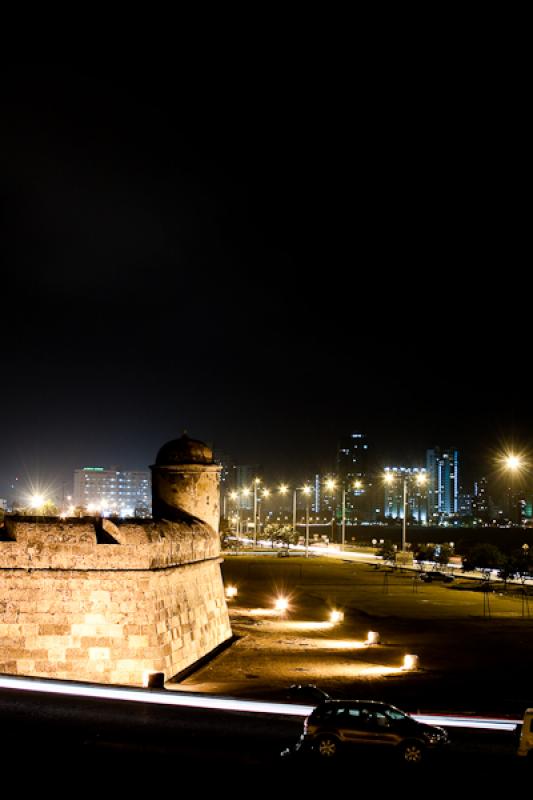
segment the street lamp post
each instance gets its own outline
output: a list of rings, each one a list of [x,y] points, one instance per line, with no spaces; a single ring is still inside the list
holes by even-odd
[[[233,518],[235,526],[235,531],[238,537],[240,534],[240,514],[239,493],[235,490],[230,492],[230,498],[233,502],[234,506],[234,514]]]
[[[505,456],[504,461],[504,466],[510,476],[509,481],[508,495],[509,495],[508,503],[509,513],[509,518],[511,522],[520,524],[519,504],[515,504],[515,476],[520,473],[524,466],[523,459],[519,456],[511,453]]]
[[[254,536],[254,547],[257,548],[257,518],[258,502],[257,491],[260,481],[259,477],[254,480],[254,487],[253,510],[253,514]]]
[[[258,526],[259,536],[261,536],[261,502],[259,502],[258,507]],[[267,488],[263,488],[262,501],[266,500],[270,496],[270,492]]]
[[[331,541],[334,542],[334,526],[336,514],[336,500],[335,496],[336,484],[335,480],[331,479],[326,480],[326,488],[330,491],[331,495],[331,511],[332,515],[331,524]]]
[[[306,497],[306,514],[305,518],[306,524],[305,549],[305,556],[308,557],[309,543],[309,499],[312,490],[310,486],[307,485],[303,487],[295,487],[293,490],[293,533],[296,538],[297,531],[297,492],[301,490]],[[283,493],[286,493],[287,488],[283,487]]]
[[[304,488],[304,493],[306,496],[306,526],[305,549],[305,557],[308,558],[309,556],[309,492],[305,492]]]
[[[408,475],[404,474],[403,479],[403,510],[402,531],[402,535],[401,548],[402,552],[406,552],[407,532],[407,476]]]
[[[407,527],[408,505],[408,485],[410,474],[406,471],[402,471],[402,501],[403,513],[402,526],[401,551],[404,552],[407,550]],[[427,476],[425,472],[419,472],[416,476],[416,482],[419,487],[425,484],[427,480]],[[392,484],[395,480],[395,473],[386,470],[384,478],[388,484]]]
[[[342,494],[342,517],[341,532],[342,530],[341,537],[341,550],[344,551],[345,545],[346,521],[346,489],[343,483]]]

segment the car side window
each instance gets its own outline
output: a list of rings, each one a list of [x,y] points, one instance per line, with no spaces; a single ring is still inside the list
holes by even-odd
[[[330,720],[335,717],[345,714],[345,707],[340,707],[335,706],[333,707],[324,709],[320,713],[315,716],[321,720]]]
[[[347,709],[347,714],[350,719],[359,719],[361,715],[360,710],[361,709],[352,708]]]
[[[348,708],[345,713],[343,723],[346,727],[355,729],[358,728],[365,727],[367,723],[367,719],[368,715],[364,709],[356,708]]]

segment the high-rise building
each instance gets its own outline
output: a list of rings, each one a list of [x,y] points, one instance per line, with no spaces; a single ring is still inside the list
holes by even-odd
[[[214,462],[221,467],[220,476],[220,486],[222,495],[227,490],[232,481],[233,463],[232,457],[224,451],[215,449],[213,454]]]
[[[426,471],[417,467],[401,467],[386,467],[384,472],[392,478],[384,483],[384,506],[383,513],[386,518],[403,519],[404,514],[403,503],[404,481],[407,481],[408,490],[407,497],[408,516],[420,523],[427,523],[427,511],[428,485]],[[418,481],[422,476],[424,481]]]
[[[523,501],[522,514],[523,519],[531,520],[533,517],[533,496],[531,493],[527,493],[525,496]]]
[[[471,494],[461,491],[459,498],[459,513],[461,517],[472,517],[473,501],[473,497]]]
[[[484,477],[479,480],[474,482],[474,493],[472,499],[472,516],[484,522],[488,520],[491,514],[491,502],[488,491],[488,483],[487,478]]]
[[[428,512],[430,520],[444,516],[454,515],[460,512],[459,496],[460,492],[459,479],[459,452],[453,448],[444,451],[436,447],[427,451],[426,467],[428,474]]]
[[[368,484],[369,450],[366,434],[356,432],[342,438],[339,444],[337,459],[338,476],[345,491],[345,514],[347,522],[354,521],[365,511],[364,504],[365,495],[368,491]]]
[[[352,483],[356,480],[363,480],[366,475],[368,467],[368,444],[366,435],[362,433],[353,433],[348,436],[343,437],[339,445],[337,459],[338,473],[340,480],[346,484]]]
[[[115,469],[105,469],[101,467],[87,467],[74,471],[74,489],[73,500],[75,506],[87,509],[91,506],[98,509],[105,515],[126,517],[141,516],[148,516],[151,512],[151,477],[149,471],[126,471]]]
[[[320,474],[315,474],[314,478],[313,487],[313,498],[312,511],[316,513],[320,513],[323,508],[323,497],[322,480]]]

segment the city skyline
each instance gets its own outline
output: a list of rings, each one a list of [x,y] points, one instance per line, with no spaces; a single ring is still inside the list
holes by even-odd
[[[255,465],[238,464],[228,453],[215,453],[215,459],[221,466],[221,493],[223,497],[236,488],[240,491],[253,487],[255,478],[261,478],[261,485],[275,492],[288,481],[291,487],[305,484],[313,487],[313,504],[331,504],[331,495],[346,488],[346,517],[356,516],[364,504],[359,497],[371,488],[377,504],[381,505],[384,490],[383,513],[386,517],[402,516],[398,511],[401,505],[401,487],[387,492],[384,478],[391,475],[427,473],[429,480],[424,488],[422,505],[412,495],[410,502],[414,517],[423,522],[450,516],[468,516],[479,503],[479,485],[491,491],[491,503],[503,501],[504,511],[509,512],[507,495],[511,490],[528,497],[527,509],[533,504],[533,475],[526,453],[506,447],[492,453],[491,460],[483,466],[478,462],[472,477],[464,478],[464,453],[455,448],[444,448],[434,445],[420,453],[412,460],[406,459],[405,454],[397,459],[388,460],[375,451],[374,443],[361,431],[341,436],[334,453],[330,454],[329,465],[293,473],[285,466],[265,470],[258,460]],[[41,496],[63,510],[76,507],[103,510],[111,514],[127,508],[131,516],[138,505],[144,517],[149,506],[150,469],[132,469],[125,465],[96,465],[75,468],[69,479],[62,482],[50,475],[20,479],[0,493],[3,504],[31,505],[31,497]],[[327,484],[334,480],[335,492],[327,491]],[[516,461],[513,470],[509,469],[509,458]],[[134,503],[129,500],[130,493],[138,498]],[[91,485],[99,487],[97,491],[91,491]],[[241,508],[249,506],[241,501]]]

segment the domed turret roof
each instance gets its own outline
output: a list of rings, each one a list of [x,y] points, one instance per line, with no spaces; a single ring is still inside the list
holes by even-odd
[[[167,466],[186,464],[213,464],[213,455],[212,451],[205,443],[191,438],[184,433],[180,438],[171,441],[163,445],[159,451],[156,458],[156,465]]]

